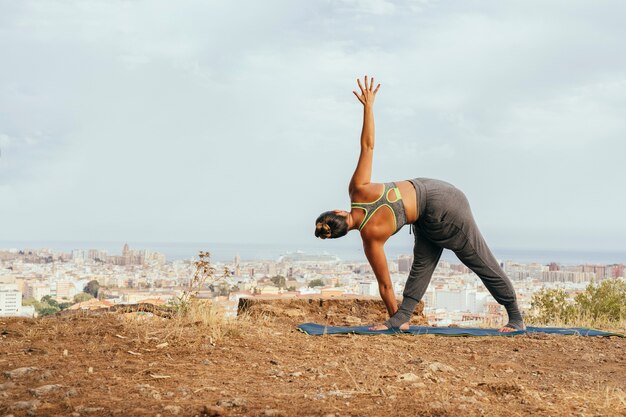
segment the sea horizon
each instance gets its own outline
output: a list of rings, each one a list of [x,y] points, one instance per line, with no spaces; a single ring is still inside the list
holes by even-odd
[[[232,262],[237,255],[243,261],[268,260],[276,261],[282,255],[299,251],[309,254],[327,254],[336,256],[342,261],[367,262],[361,245],[335,245],[331,248],[324,249],[314,245],[298,244],[195,242],[88,241],[0,241],[0,250],[33,250],[48,249],[58,253],[70,253],[74,250],[87,250],[91,249],[104,250],[110,255],[121,255],[123,245],[127,243],[132,250],[146,250],[163,253],[168,261],[191,259],[197,255],[200,250],[209,251],[213,262]],[[626,251],[593,250],[541,249],[522,249],[493,247],[492,251],[499,261],[513,261],[523,263],[536,262],[546,264],[552,262],[563,264],[613,264],[626,263]],[[396,259],[401,255],[411,255],[412,247],[404,245],[390,245],[385,248],[388,259]],[[460,262],[453,252],[444,249],[442,259],[451,262]]]

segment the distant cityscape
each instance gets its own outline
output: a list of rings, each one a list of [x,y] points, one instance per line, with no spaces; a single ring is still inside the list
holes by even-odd
[[[0,250],[0,316],[36,316],[60,309],[97,309],[117,304],[148,303],[164,305],[182,294],[195,270],[193,258],[168,260],[164,253],[130,247],[126,243],[116,255],[102,249],[75,249],[64,253],[45,248],[33,249],[12,248]],[[378,297],[378,284],[369,265],[365,260],[342,260],[335,255],[296,251],[284,254],[273,260],[243,260],[237,255],[228,262],[214,262],[216,279],[200,291],[199,297],[214,300],[229,314],[235,313],[240,297]],[[426,315],[430,323],[438,325],[495,326],[502,321],[504,312],[487,291],[478,277],[462,264],[443,260],[438,265],[424,299]],[[516,287],[521,308],[528,312],[533,294],[544,288],[561,288],[573,297],[590,283],[612,278],[626,279],[626,268],[623,263],[605,264],[570,264],[530,262],[526,263],[504,260],[500,263]],[[413,260],[411,255],[400,255],[388,261],[395,293],[400,297]]]

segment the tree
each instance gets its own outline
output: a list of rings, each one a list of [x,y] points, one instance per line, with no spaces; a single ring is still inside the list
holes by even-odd
[[[322,279],[315,279],[311,281],[310,281],[308,285],[309,288],[317,287],[321,287],[325,285]]]
[[[280,288],[285,288],[286,286],[286,279],[284,276],[280,275],[276,275],[270,279],[273,284],[277,287]]]
[[[75,302],[73,303],[78,303],[82,302],[87,301],[94,298],[92,295],[85,292],[83,292],[75,295],[73,301]]]
[[[83,292],[91,295],[95,298],[97,298],[100,286],[97,280],[93,280],[89,281],[85,287],[84,286]]]
[[[59,303],[54,299],[53,299],[51,295],[47,295],[43,297],[42,297],[40,302],[43,304],[46,304],[52,307],[57,308],[59,307]]]
[[[44,304],[38,309],[36,309],[37,314],[40,316],[45,316],[54,314],[58,312],[60,308],[49,306],[48,304]]]

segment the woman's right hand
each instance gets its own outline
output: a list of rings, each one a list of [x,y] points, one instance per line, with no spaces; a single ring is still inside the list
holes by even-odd
[[[364,83],[365,87],[363,87],[360,79],[356,79],[361,92],[360,96],[356,91],[353,91],[354,94],[361,103],[365,106],[373,106],[376,94],[380,86],[380,84],[377,85],[375,89],[373,88],[374,84],[374,78],[371,78],[368,85],[368,77],[366,74],[364,77]]]

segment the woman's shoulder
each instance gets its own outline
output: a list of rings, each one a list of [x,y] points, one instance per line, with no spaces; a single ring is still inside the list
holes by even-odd
[[[379,198],[384,189],[384,183],[369,183],[354,187],[350,194],[351,201],[355,203],[368,203],[373,201]]]

